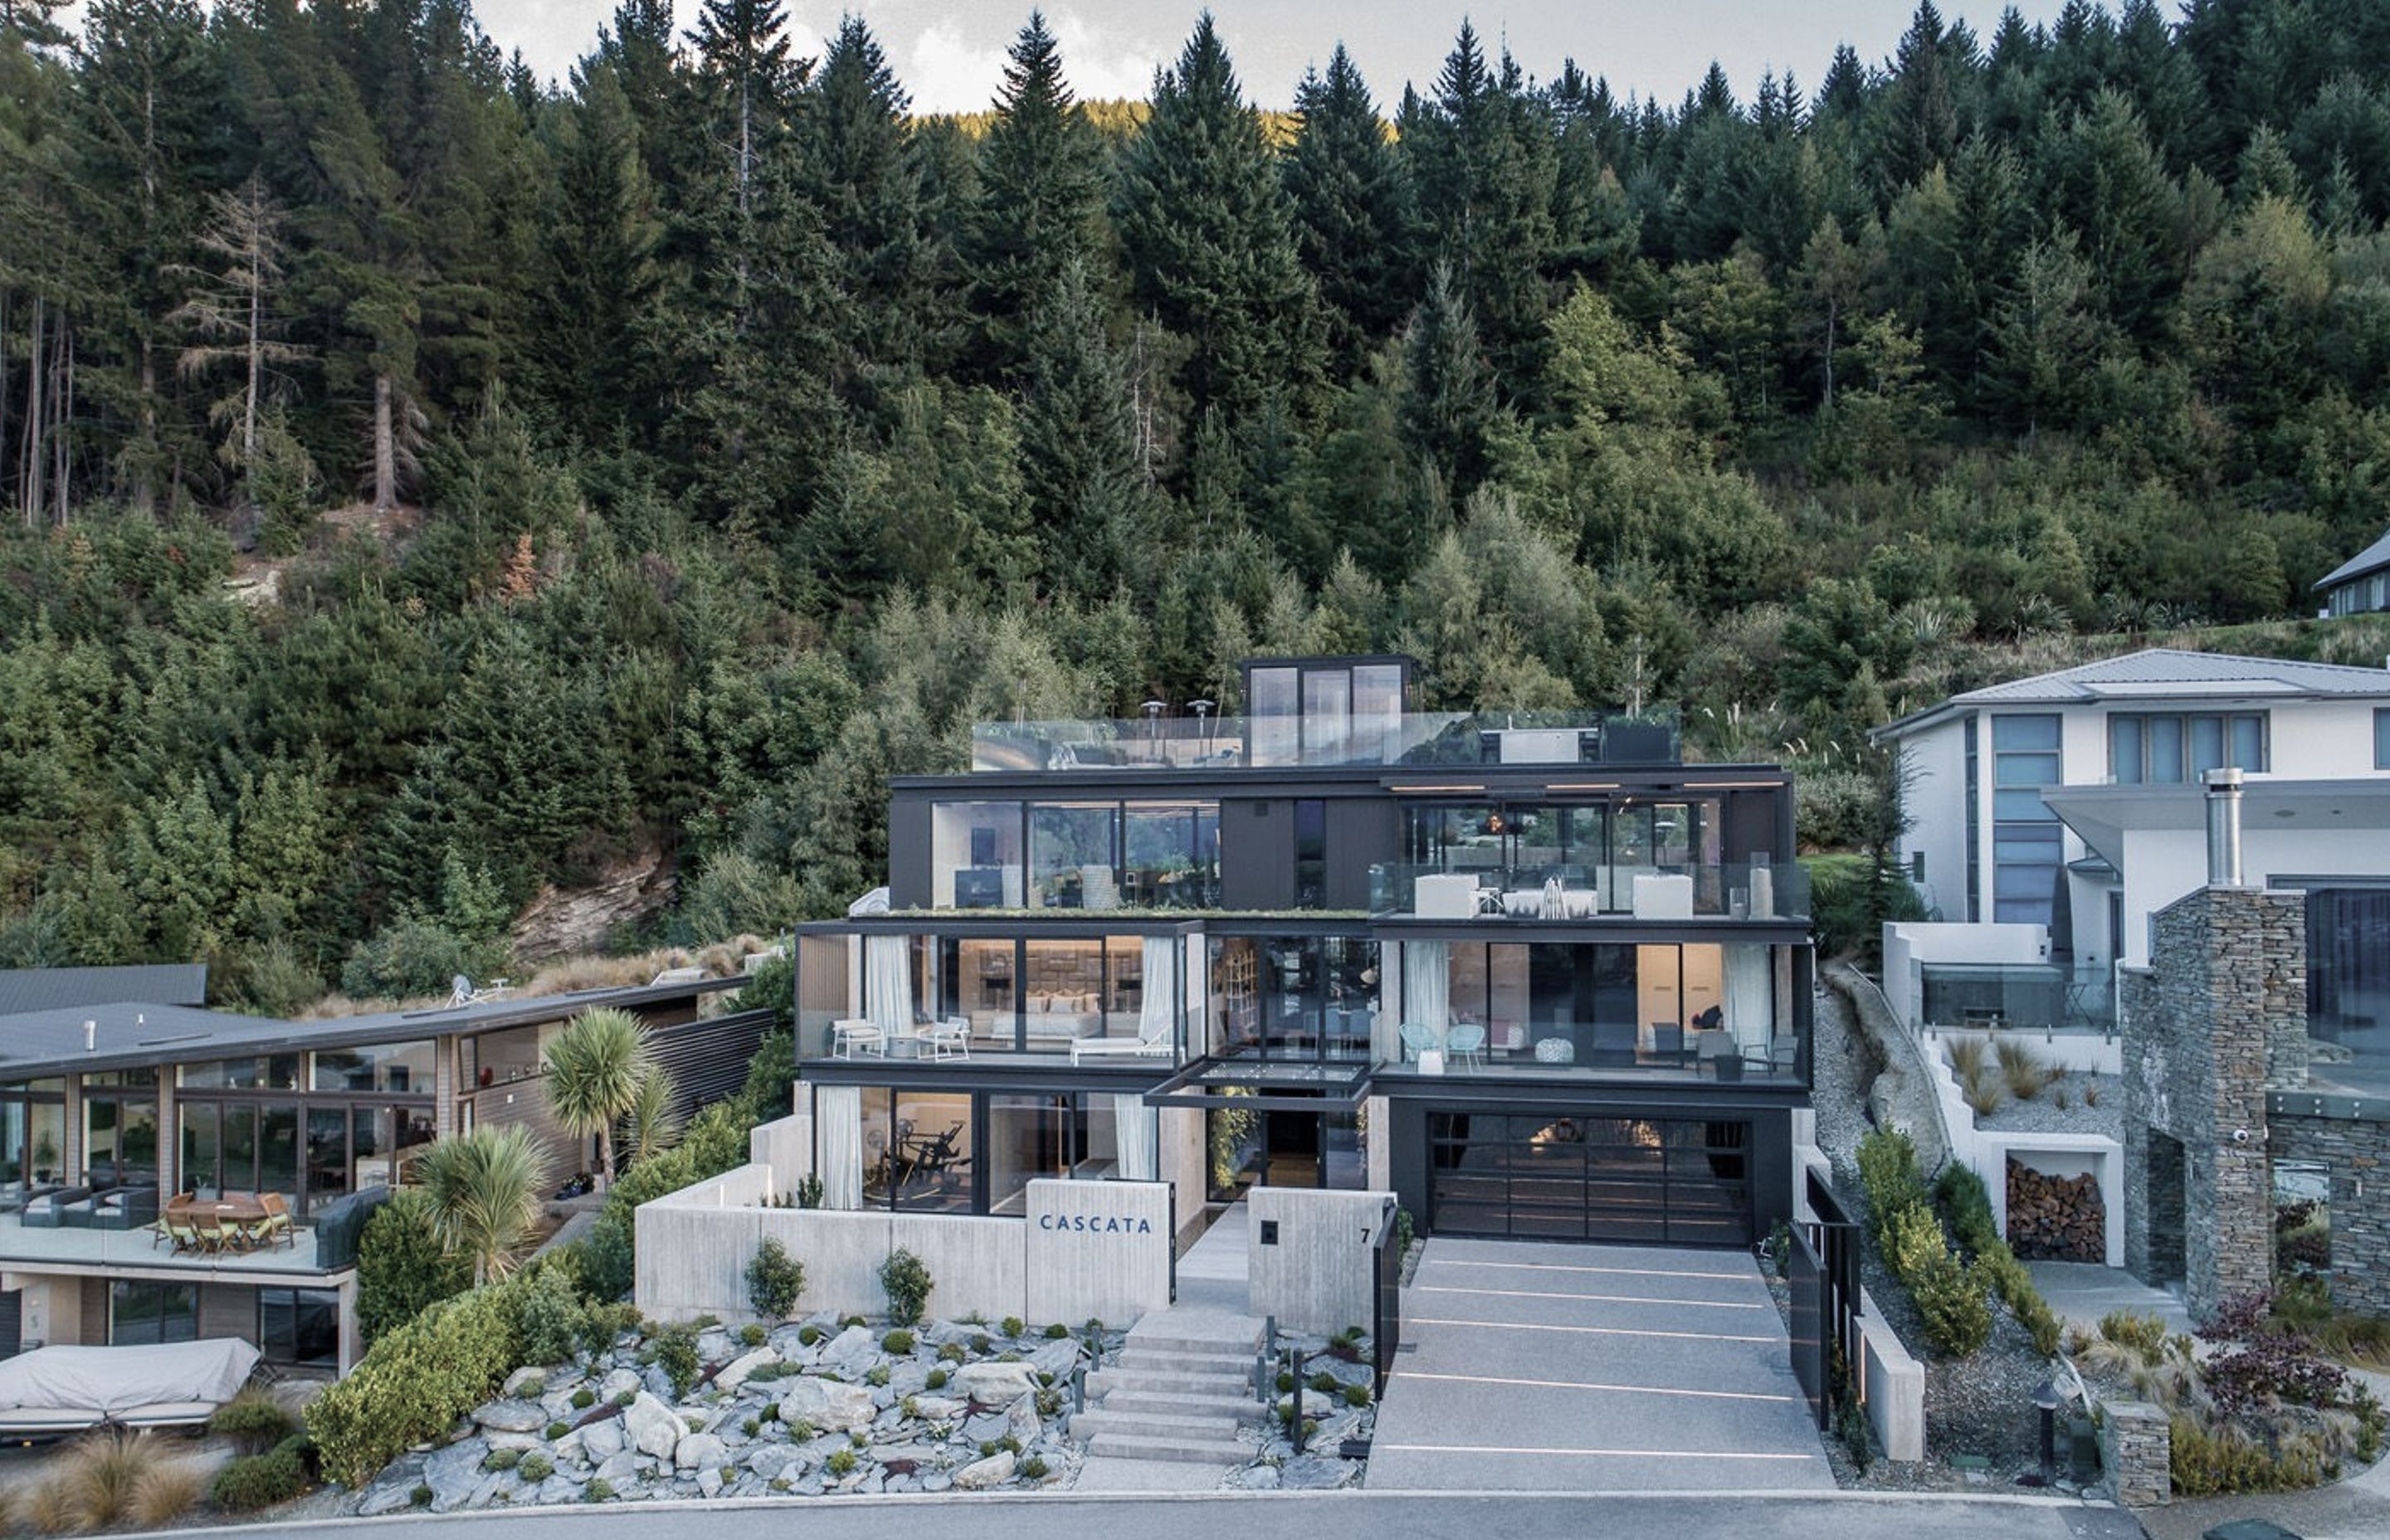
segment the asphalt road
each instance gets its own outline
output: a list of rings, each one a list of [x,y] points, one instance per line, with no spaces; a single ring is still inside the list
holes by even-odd
[[[1022,1498],[784,1499],[635,1505],[174,1531],[179,1540],[201,1534],[361,1540],[359,1531],[405,1540],[477,1529],[489,1540],[718,1540],[724,1533],[767,1534],[802,1529],[806,1540],[918,1540],[926,1530],[968,1533],[976,1540],[1050,1540],[1060,1531],[1131,1534],[1141,1540],[1320,1540],[1321,1536],[1367,1535],[1371,1540],[1451,1540],[1454,1535],[1562,1536],[1593,1534],[1635,1534],[1667,1540],[1814,1540],[1821,1534],[1839,1540],[2144,1540],[2139,1522],[2120,1510],[2073,1504],[1991,1499],[1886,1498],[1847,1494],[1717,1495],[1459,1494],[1352,1493],[1111,1497],[1057,1495]]]

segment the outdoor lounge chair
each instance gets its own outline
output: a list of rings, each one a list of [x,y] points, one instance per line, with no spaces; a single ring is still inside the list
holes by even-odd
[[[1082,1036],[1072,1038],[1071,1061],[1075,1065],[1086,1056],[1168,1057],[1172,1051],[1169,1024],[1163,1023],[1147,1029],[1137,1037]]]
[[[950,1017],[927,1023],[919,1033],[920,1056],[935,1061],[956,1058],[969,1059],[970,1025],[967,1017]]]
[[[1421,1023],[1406,1021],[1399,1026],[1399,1035],[1407,1055],[1415,1063],[1428,1051],[1441,1050],[1443,1044],[1442,1034],[1435,1028]]]
[[[1473,1062],[1479,1068],[1484,1068],[1484,1053],[1487,1038],[1487,1029],[1482,1025],[1471,1022],[1460,1022],[1452,1026],[1446,1036],[1446,1050],[1455,1061],[1465,1064]]]

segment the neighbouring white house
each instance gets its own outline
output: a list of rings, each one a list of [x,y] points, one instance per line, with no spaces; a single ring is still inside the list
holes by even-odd
[[[2151,916],[2206,879],[2203,774],[2228,766],[2243,772],[2243,864],[2247,881],[2309,893],[2311,1029],[2319,1037],[2390,1032],[2390,671],[2157,648],[1961,693],[1879,730],[1906,761],[1912,827],[1898,846],[1905,867],[1934,914],[1934,922],[1887,926],[1884,988],[1895,1009],[1913,1024],[2100,1025],[2113,1020],[2114,967],[2148,962]]]
[[[2336,616],[2390,610],[2390,533],[2312,585],[2323,597],[2322,616]]]

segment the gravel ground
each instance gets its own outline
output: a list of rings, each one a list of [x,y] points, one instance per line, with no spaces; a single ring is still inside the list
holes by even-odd
[[[2103,1136],[2122,1140],[2124,1119],[2124,1088],[2117,1077],[2073,1071],[2053,1083],[2033,1100],[2004,1099],[1990,1116],[1976,1118],[1978,1128],[1999,1131],[2067,1133]]]

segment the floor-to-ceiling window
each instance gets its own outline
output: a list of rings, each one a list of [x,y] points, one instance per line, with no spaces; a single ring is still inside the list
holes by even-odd
[[[2038,795],[2040,787],[2062,783],[2061,718],[2055,714],[2002,714],[1992,716],[1994,826],[1993,832],[1993,918],[1998,922],[2050,925],[2054,918],[2059,878],[2062,863],[2062,826]]]
[[[2311,1079],[2371,1089],[2390,1089],[2390,887],[2346,886],[2309,888],[2306,898],[2308,1032],[2318,1049],[2312,1054]]]
[[[1214,936],[1209,940],[1214,1055],[1250,1054],[1277,1059],[1366,1059],[1381,997],[1377,943],[1364,936],[1276,935],[1264,937]]]
[[[84,1074],[82,1079],[84,1134],[84,1174],[86,1183],[96,1188],[157,1185],[159,1174],[157,1072],[153,1067]]]
[[[227,1191],[279,1192],[303,1215],[364,1187],[402,1184],[408,1161],[432,1139],[434,1046],[426,1040],[183,1065],[175,1099],[181,1188],[204,1194]],[[536,1069],[536,1033],[528,1029],[520,1034],[493,1033],[473,1041],[466,1072],[477,1085],[498,1086]]]
[[[15,1212],[30,1198],[71,1184],[63,1166],[65,1148],[64,1079],[47,1079],[0,1084],[0,1212]]]

